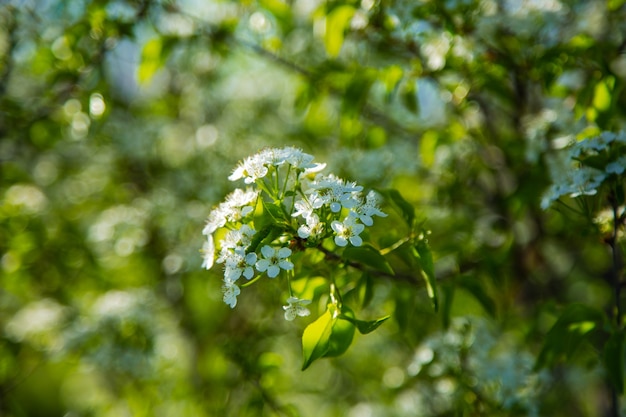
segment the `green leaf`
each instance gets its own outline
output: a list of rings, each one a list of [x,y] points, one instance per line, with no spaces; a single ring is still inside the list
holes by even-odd
[[[371,275],[366,272],[364,272],[360,281],[359,280],[360,293],[362,301],[361,306],[363,309],[369,305],[373,298],[374,293],[373,288],[373,280]]]
[[[401,94],[401,99],[404,106],[411,112],[417,114],[419,110],[417,95],[417,83],[407,83]]]
[[[354,317],[353,311],[344,305],[341,314],[337,314],[336,306],[329,304],[327,310],[315,321],[305,328],[302,339],[303,349],[303,363],[302,370],[307,369],[315,360],[326,357],[334,357],[343,354],[349,347],[354,337],[355,327],[348,319]]]
[[[275,204],[263,201],[263,205],[264,211],[265,212],[276,222],[282,222],[284,219],[284,214],[280,205],[280,203]]]
[[[329,343],[328,351],[322,356],[327,357],[334,357],[339,356],[347,350],[352,342],[355,330],[355,326],[349,321],[341,318],[342,316],[346,317],[353,316],[351,310],[344,306],[342,307],[343,313],[338,316],[333,325]]]
[[[619,395],[623,394],[624,390],[624,357],[625,353],[624,348],[624,337],[625,335],[623,331],[616,331],[609,338],[604,347],[604,363],[607,376],[609,380],[616,390]]]
[[[138,79],[140,83],[148,83],[159,68],[160,68],[162,64],[161,57],[162,43],[160,38],[156,38],[146,42],[141,53],[141,60],[138,69]]]
[[[380,254],[380,252],[372,246],[365,244],[365,245],[358,247],[351,246],[345,249],[342,256],[347,260],[354,261],[373,268],[378,271],[394,275],[394,272],[391,266],[384,256]]]
[[[395,292],[395,304],[394,317],[396,320],[401,331],[407,330],[410,320],[413,315],[415,308],[415,295],[410,291],[408,291],[397,288]]]
[[[420,240],[415,244],[413,253],[421,268],[421,275],[425,282],[429,298],[430,298],[433,305],[434,310],[438,312],[438,298],[437,285],[434,270],[434,265],[431,251],[425,240]]]
[[[576,159],[583,165],[603,171],[605,170],[607,164],[609,163],[608,156],[603,154],[601,155],[594,155],[582,158]]]
[[[396,89],[398,85],[404,74],[403,68],[397,65],[392,65],[382,70],[381,69],[380,79],[384,84],[386,92],[387,99],[390,99],[392,94]]]
[[[263,244],[269,244],[284,232],[284,227],[273,223],[267,225],[257,232],[253,237],[250,244],[245,252],[248,253],[254,252]]]
[[[355,12],[354,7],[349,5],[343,5],[333,9],[326,17],[326,24],[324,42],[328,56],[332,58],[337,57],[341,49],[344,39],[344,32],[349,26],[350,21]]]
[[[361,334],[366,334],[371,332],[375,330],[383,323],[391,317],[390,315],[385,316],[376,320],[368,321],[359,320],[353,317],[350,317],[342,314],[338,318],[351,322],[358,329]]]
[[[605,320],[605,316],[603,312],[594,308],[581,304],[572,304],[567,307],[554,325],[547,334],[535,366],[537,369],[542,367],[554,365],[557,361],[563,358],[570,359],[575,351],[582,342],[587,339],[594,330],[601,328],[602,324]]]
[[[396,209],[402,216],[409,226],[409,227],[413,227],[415,216],[415,210],[413,206],[403,198],[401,194],[397,190],[393,189],[388,189],[384,190],[377,190],[380,194],[384,196],[387,200],[393,204]]]
[[[262,241],[269,235],[271,231],[276,225],[270,224],[258,230],[253,237],[249,246],[246,251],[248,253],[255,252]]]
[[[487,294],[482,286],[481,287],[480,281],[474,278],[465,276],[467,277],[460,277],[457,282],[459,286],[465,289],[474,296],[484,309],[490,316],[495,317],[496,309],[495,303],[491,297]]]
[[[366,101],[371,87],[374,81],[374,79],[370,73],[366,71],[366,72],[357,73],[352,78],[342,97],[342,111],[346,113],[354,115],[360,113]]]
[[[302,338],[303,356],[303,361],[302,370],[306,369],[317,359],[321,358],[328,352],[330,343],[330,338],[335,320],[328,308],[319,318],[305,328]]]
[[[609,76],[597,83],[594,90],[594,94],[592,103],[595,108],[600,111],[605,111],[609,109],[611,105],[613,87],[615,83],[615,78]]]

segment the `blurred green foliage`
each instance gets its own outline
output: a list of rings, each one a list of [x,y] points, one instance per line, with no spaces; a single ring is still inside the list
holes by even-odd
[[[626,11],[623,1],[377,0],[348,1],[294,0],[70,0],[9,0],[0,3],[0,416],[350,416],[599,416],[623,414],[624,345],[620,309],[624,246],[623,232],[594,220],[605,200],[581,215],[566,208],[541,210],[540,203],[566,143],[625,127]],[[286,323],[277,291],[268,286],[247,287],[234,311],[221,302],[220,271],[201,271],[202,226],[209,211],[231,189],[226,180],[238,160],[268,146],[298,145],[341,176],[376,189],[397,189],[412,207],[378,221],[369,238],[383,248],[403,237],[406,219],[428,229],[434,269],[427,278],[439,285],[439,311],[434,313],[424,281],[402,280],[415,269],[400,253],[388,256],[397,278],[363,274],[371,318],[392,317],[365,337],[356,332],[350,350],[340,357],[317,361],[302,373],[300,340],[304,327],[325,311],[323,298],[311,317]],[[405,204],[387,193],[387,207]]]

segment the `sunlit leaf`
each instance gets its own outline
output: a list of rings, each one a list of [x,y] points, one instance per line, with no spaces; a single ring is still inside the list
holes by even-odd
[[[594,91],[593,105],[597,110],[601,111],[605,111],[610,108],[611,102],[612,91],[615,80],[613,77],[608,77],[596,84]]]
[[[149,82],[157,71],[162,65],[161,55],[162,49],[162,42],[160,38],[155,38],[147,41],[142,50],[140,63],[138,69],[138,79],[141,83],[145,83]]]
[[[355,12],[354,7],[349,5],[342,5],[331,10],[331,11],[326,18],[326,24],[324,42],[328,56],[333,58],[338,56],[344,41],[344,33],[349,26],[350,21]]]
[[[420,147],[420,158],[425,167],[429,167],[433,165],[435,159],[435,155],[436,147],[438,139],[438,134],[434,131],[428,131],[423,134],[419,141]]]
[[[400,66],[396,65],[392,65],[381,71],[381,79],[385,86],[386,96],[389,98],[396,89],[398,85],[404,74],[403,70]]]
[[[333,325],[336,320],[328,309],[319,317],[319,318],[305,328],[302,338],[303,360],[302,370],[306,369],[317,359],[321,358],[328,352]]]

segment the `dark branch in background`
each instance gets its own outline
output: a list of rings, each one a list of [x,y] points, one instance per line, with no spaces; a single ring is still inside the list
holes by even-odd
[[[610,198],[613,215],[613,228],[612,235],[609,241],[609,245],[612,252],[612,268],[611,272],[614,289],[615,305],[615,322],[618,328],[621,328],[622,324],[622,311],[620,298],[622,289],[620,273],[622,268],[621,262],[619,257],[618,238],[620,223],[620,216],[618,212],[619,208],[616,198]]]
[[[616,329],[619,333],[622,329],[623,322],[621,300],[621,293],[623,286],[621,280],[621,273],[623,266],[621,259],[620,260],[618,237],[619,230],[623,223],[623,216],[619,214],[619,204],[614,191],[609,194],[608,200],[611,206],[613,217],[613,228],[610,236],[607,240],[607,243],[611,249],[612,259],[612,263],[610,272],[614,295],[614,308],[613,312]],[[611,383],[609,387],[611,402],[609,412],[612,417],[618,417],[620,414],[620,394]],[[621,183],[616,186],[622,187]]]

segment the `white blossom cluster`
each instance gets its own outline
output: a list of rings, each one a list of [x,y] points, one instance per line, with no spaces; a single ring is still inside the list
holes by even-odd
[[[618,176],[623,174],[626,169],[626,132],[613,133],[606,131],[597,136],[576,142],[567,149],[567,167],[556,174],[553,183],[543,196],[541,203],[541,208],[546,209],[554,202],[563,196],[578,197],[582,195],[595,195],[603,182],[614,175]],[[584,163],[585,158],[598,156],[603,166],[593,166]],[[614,152],[620,148],[623,152]]]
[[[224,265],[223,290],[223,301],[234,309],[241,290],[237,283],[242,276],[249,281],[263,274],[275,279],[283,270],[293,274],[294,266],[291,260],[293,246],[289,242],[300,242],[301,247],[316,247],[328,238],[333,238],[335,245],[343,248],[348,245],[360,246],[364,243],[360,235],[367,226],[373,226],[373,216],[387,216],[379,209],[379,196],[371,191],[363,196],[363,187],[332,175],[320,174],[327,164],[314,163],[312,156],[295,147],[265,149],[241,161],[228,178],[232,181],[243,180],[249,187],[245,189],[236,189],[211,211],[203,231],[206,238],[202,251],[204,268],[211,269],[216,262]],[[309,315],[309,311],[305,306],[311,301],[294,297],[290,288],[284,315],[287,320]],[[279,232],[278,236],[260,233],[255,223],[264,222],[263,227],[267,227],[268,218]],[[276,211],[264,213],[269,205]],[[221,238],[216,244],[215,237],[218,233]]]
[[[439,411],[438,415],[442,415],[461,401],[467,392],[463,381],[471,381],[468,387],[499,410],[515,415],[536,416],[540,415],[540,400],[552,381],[546,371],[534,371],[535,359],[531,353],[523,349],[513,334],[496,329],[485,319],[471,316],[454,318],[445,332],[437,332],[422,342],[406,370],[408,376],[413,377],[419,374],[427,378],[432,378],[436,383],[426,384],[420,383],[421,379],[414,379],[418,383],[413,387],[420,395],[422,400],[420,405],[423,410]],[[465,378],[457,379],[456,375],[463,375]]]

